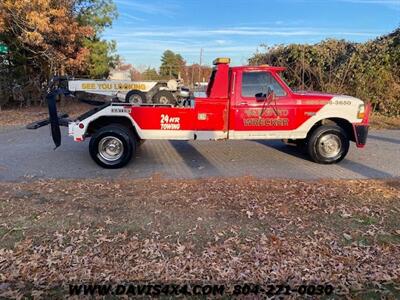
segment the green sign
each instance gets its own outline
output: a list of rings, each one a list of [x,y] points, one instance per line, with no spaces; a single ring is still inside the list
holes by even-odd
[[[4,54],[8,53],[8,46],[3,44],[0,44],[0,54]]]

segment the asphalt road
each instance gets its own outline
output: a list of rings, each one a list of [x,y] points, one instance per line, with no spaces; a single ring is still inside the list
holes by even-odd
[[[27,130],[23,128],[0,128],[0,181],[16,181],[43,178],[133,178],[148,177],[157,174],[170,178],[193,178],[223,176],[227,177],[248,175],[260,178],[320,179],[329,178],[385,178],[400,177],[400,130],[388,130],[372,131],[365,149],[357,149],[353,144],[346,159],[337,165],[319,165],[308,160],[293,147],[287,146],[279,141],[195,141],[191,142],[171,141],[147,141],[140,148],[135,157],[127,167],[117,170],[105,170],[96,165],[91,159],[88,152],[88,141],[77,143],[67,136],[66,128],[63,132],[63,142],[61,147],[54,151],[48,126],[37,130]]]

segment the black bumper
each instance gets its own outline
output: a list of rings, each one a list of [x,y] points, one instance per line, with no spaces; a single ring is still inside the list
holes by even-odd
[[[356,142],[357,146],[364,146],[366,143],[368,134],[369,126],[367,125],[354,125],[354,130]]]

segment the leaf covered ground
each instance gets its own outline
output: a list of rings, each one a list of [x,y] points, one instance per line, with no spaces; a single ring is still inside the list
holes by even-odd
[[[351,297],[379,296],[400,297],[400,181],[345,180],[331,181],[258,180],[251,178],[180,180],[168,180],[160,178],[149,179],[115,181],[93,180],[53,180],[18,183],[0,183],[0,298],[27,295],[41,296],[54,294],[54,288],[73,282],[144,282],[245,283],[304,283],[333,284],[336,294]]]
[[[32,122],[48,118],[48,111],[47,106],[37,106],[0,110],[0,127],[13,126],[24,126]],[[84,103],[71,102],[63,105],[58,104],[58,111],[69,114],[71,118],[76,117],[93,108],[91,105]]]
[[[370,126],[375,129],[399,129],[400,127],[400,117],[390,117],[377,113],[371,116],[370,122]]]

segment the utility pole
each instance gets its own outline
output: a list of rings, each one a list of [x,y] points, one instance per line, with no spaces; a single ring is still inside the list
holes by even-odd
[[[198,82],[201,82],[202,64],[203,52],[203,48],[201,48],[200,50],[200,54],[199,69],[199,75],[198,79],[199,78]]]
[[[302,54],[302,82],[301,87],[302,85],[302,90],[306,89],[305,88],[305,81],[304,83],[305,77],[304,79],[305,75],[305,69],[304,71],[305,65],[304,59],[305,53],[304,54],[305,50],[304,46],[301,48],[303,48],[302,51],[303,49]]]
[[[191,79],[192,87],[194,88],[195,87],[194,82],[194,63],[193,61],[191,68]]]

